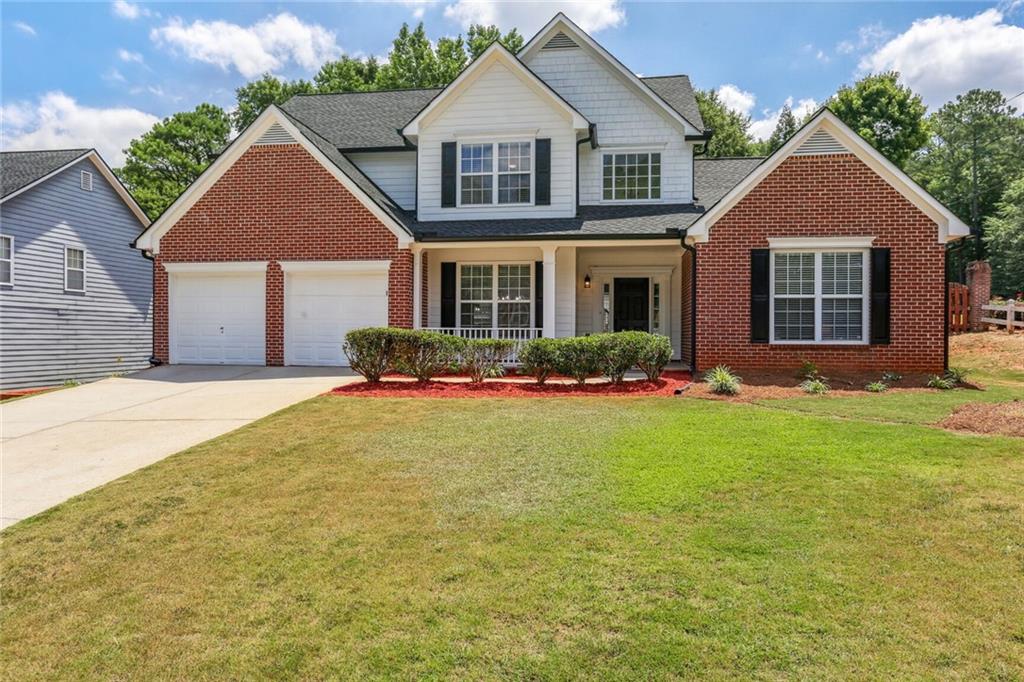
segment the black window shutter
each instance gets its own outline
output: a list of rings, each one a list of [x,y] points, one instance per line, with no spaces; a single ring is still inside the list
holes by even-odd
[[[456,262],[441,262],[441,326],[451,328],[456,326]]]
[[[769,279],[770,275],[770,251],[766,249],[752,249],[750,253],[751,260],[750,265],[751,280],[750,284],[751,306],[751,313],[750,326],[752,343],[768,343],[769,339],[770,291]]]
[[[456,182],[457,178],[456,165],[456,142],[442,142],[442,152],[441,203],[442,207],[456,207]]]
[[[547,138],[535,140],[536,158],[536,167],[535,205],[550,205],[551,201],[550,193],[551,175],[551,140]]]
[[[891,276],[891,250],[887,248],[871,248],[870,277],[870,344],[890,344],[890,326],[891,304],[890,288]]]
[[[543,261],[535,261],[534,284],[534,327],[543,327]]]

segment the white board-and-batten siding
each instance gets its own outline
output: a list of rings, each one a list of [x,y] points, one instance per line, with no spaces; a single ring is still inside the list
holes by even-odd
[[[152,351],[152,263],[130,245],[143,226],[89,160],[84,160],[0,205],[0,233],[14,238],[13,286],[0,286],[0,387],[15,388],[56,385],[70,379],[84,381],[147,367]],[[66,292],[64,288],[65,246],[86,250],[86,292]],[[93,191],[81,189],[81,170],[93,172]]]
[[[416,201],[416,151],[397,151],[395,152],[370,152],[350,153],[346,156],[383,191],[387,194],[403,209],[414,210]]]
[[[421,128],[418,141],[418,220],[472,220],[502,218],[538,218],[571,217],[575,214],[575,174],[576,134],[562,106],[532,89],[501,62],[492,65],[436,114],[432,114]],[[443,142],[455,141],[461,138],[474,137],[473,141],[507,141],[550,138],[551,142],[551,204],[547,206],[479,206],[442,208],[441,203],[441,146]]]
[[[580,203],[586,205],[602,203],[602,153],[630,149],[660,152],[662,164],[662,203],[688,203],[692,201],[692,144],[686,141],[684,129],[615,74],[585,48],[572,49],[541,49],[531,56],[527,66],[597,127],[599,148],[595,151],[588,145],[581,145],[579,151]]]

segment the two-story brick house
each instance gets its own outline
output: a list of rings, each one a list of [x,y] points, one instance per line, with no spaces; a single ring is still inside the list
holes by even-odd
[[[300,96],[264,112],[136,242],[156,259],[154,342],[158,358],[172,363],[345,364],[340,342],[351,327],[386,324],[431,328],[468,336],[532,337],[582,335],[606,330],[641,329],[670,336],[678,359],[691,366],[790,366],[806,358],[827,366],[939,371],[944,365],[944,244],[967,234],[967,227],[825,109],[767,159],[711,159],[700,156],[708,137],[687,76],[639,78],[563,15],[558,15],[516,54],[495,43],[445,89]]]

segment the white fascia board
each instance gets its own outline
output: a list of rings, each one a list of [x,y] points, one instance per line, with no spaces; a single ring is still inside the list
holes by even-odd
[[[835,137],[863,162],[903,196],[935,222],[938,226],[937,239],[941,244],[970,234],[969,228],[952,213],[851,129],[829,110],[821,109],[810,122],[805,125],[785,144],[758,166],[693,224],[687,231],[687,239],[695,243],[708,241],[710,228],[762,180],[773,171],[817,130],[824,129]]]
[[[646,98],[670,118],[682,126],[686,135],[702,135],[705,131],[699,130],[666,102],[635,74],[560,11],[518,52],[519,58],[524,62],[544,45],[555,30],[561,30],[571,36],[576,38],[594,52],[639,93]]]
[[[152,225],[136,239],[135,248],[158,254],[160,240],[177,222],[274,123],[279,124],[307,151],[397,237],[399,248],[408,248],[413,236],[389,216],[294,126],[280,111],[276,105],[271,105],[231,143],[205,171],[171,205]]]
[[[149,226],[151,221],[135,200],[99,155],[95,149],[91,149],[67,163],[23,187],[0,199],[1,204],[39,185],[83,160],[88,158],[128,207],[144,227]]]
[[[285,273],[327,273],[346,274],[369,273],[376,272],[387,273],[391,268],[391,260],[350,260],[348,261],[280,261],[279,264]]]
[[[266,272],[268,261],[230,261],[226,262],[175,262],[163,263],[164,269],[171,274],[202,274],[213,275],[220,274],[224,275],[246,273]]]
[[[495,42],[450,84],[430,101],[401,131],[404,136],[414,139],[418,137],[421,125],[434,113],[443,110],[448,100],[458,95],[473,83],[492,64],[499,61],[507,66],[528,86],[536,93],[551,100],[565,113],[575,130],[589,130],[589,121],[546,83],[537,76],[499,42]]]
[[[770,249],[802,250],[821,249],[849,249],[870,248],[874,242],[875,236],[865,236],[863,237],[808,237],[786,238],[768,238]]]

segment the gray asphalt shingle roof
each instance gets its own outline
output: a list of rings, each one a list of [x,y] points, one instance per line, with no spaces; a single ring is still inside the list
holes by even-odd
[[[694,192],[696,201],[708,208],[716,203],[757,166],[764,161],[764,157],[697,157],[694,161]]]
[[[4,152],[0,153],[0,198],[5,197],[62,167],[91,151],[90,149],[59,150]]]
[[[644,77],[640,79],[679,114],[701,131],[705,129],[693,89],[688,76],[682,74],[667,76]]]

